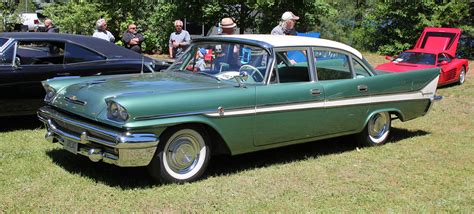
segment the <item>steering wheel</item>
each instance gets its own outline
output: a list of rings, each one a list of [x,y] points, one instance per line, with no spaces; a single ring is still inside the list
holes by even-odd
[[[253,78],[255,82],[259,82],[263,81],[264,77],[259,70],[255,67],[251,65],[242,65],[239,69],[239,73],[243,70],[252,70],[251,74],[248,75],[253,77],[251,78]],[[257,74],[258,74],[258,77],[254,75]],[[260,79],[257,78],[260,77]]]

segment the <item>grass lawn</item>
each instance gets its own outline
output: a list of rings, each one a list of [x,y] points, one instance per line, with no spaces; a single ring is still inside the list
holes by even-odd
[[[110,212],[133,212],[216,212],[369,212],[409,213],[418,212],[457,212],[470,213],[474,211],[474,114],[474,62],[471,61],[466,83],[460,86],[454,85],[439,89],[438,94],[444,96],[443,100],[435,104],[427,116],[406,122],[394,121],[390,142],[384,146],[372,148],[356,148],[353,139],[348,137],[315,142],[231,157],[217,157],[212,159],[206,178],[197,182],[181,185],[155,185],[144,168],[121,168],[101,163],[93,163],[86,158],[73,155],[61,149],[60,144],[48,144],[43,137],[45,132],[35,117],[7,118],[0,119],[0,212]],[[373,65],[385,62],[382,56],[372,54],[364,54]]]

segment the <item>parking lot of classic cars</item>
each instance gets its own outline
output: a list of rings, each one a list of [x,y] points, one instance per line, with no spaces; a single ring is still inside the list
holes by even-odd
[[[0,110],[0,117],[12,115],[28,115],[35,114],[38,108],[43,104],[44,91],[40,81],[55,77],[86,76],[93,76],[109,74],[118,74],[160,71],[169,65],[165,62],[145,57],[125,48],[93,37],[76,35],[39,33],[0,33],[0,52],[1,56],[0,67]]]
[[[212,155],[221,154],[233,155],[339,136],[357,134],[357,141],[368,146],[382,145],[387,140],[393,119],[407,121],[425,115],[436,98],[435,94],[439,77],[439,68],[400,73],[389,73],[373,70],[359,51],[340,43],[328,40],[302,37],[287,37],[264,35],[236,35],[201,38],[194,40],[188,51],[164,72],[108,76],[59,79],[51,79],[43,82],[46,105],[39,110],[38,116],[47,128],[46,139],[51,142],[59,142],[65,149],[73,154],[85,156],[95,162],[100,161],[124,167],[147,166],[151,175],[158,181],[183,183],[198,180],[205,171]],[[306,60],[296,63],[288,57],[290,52],[300,52]]]

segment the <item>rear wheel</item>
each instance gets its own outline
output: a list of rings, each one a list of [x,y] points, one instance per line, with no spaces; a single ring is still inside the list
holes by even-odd
[[[361,145],[366,146],[376,146],[384,144],[388,138],[391,126],[391,120],[389,112],[381,112],[373,115],[369,120],[366,126],[363,131],[359,133],[358,140]]]
[[[148,167],[149,172],[155,180],[167,183],[178,183],[191,182],[199,179],[206,169],[210,159],[209,139],[203,128],[193,126],[179,126],[166,131],[160,139],[159,145],[155,155]]]
[[[460,85],[464,83],[465,81],[465,74],[466,76],[465,68],[466,67],[462,66],[459,76],[458,80],[458,84],[460,84]]]

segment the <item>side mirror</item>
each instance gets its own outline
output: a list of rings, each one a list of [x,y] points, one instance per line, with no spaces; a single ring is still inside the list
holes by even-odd
[[[246,88],[245,82],[248,78],[248,73],[245,71],[240,71],[238,76],[234,76],[235,81],[237,82],[237,86],[239,87]]]
[[[391,61],[393,60],[393,57],[391,56],[385,56],[385,59]]]
[[[445,60],[442,61],[438,64],[443,65],[447,65],[449,63]]]
[[[245,71],[240,71],[239,76],[245,81],[247,81],[248,77],[248,73]]]

